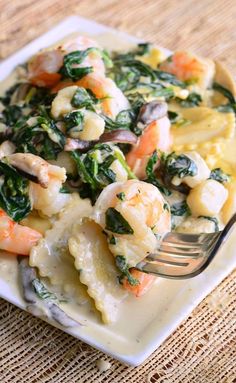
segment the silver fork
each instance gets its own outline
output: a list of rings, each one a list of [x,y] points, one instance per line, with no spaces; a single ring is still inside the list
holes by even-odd
[[[226,226],[223,231],[213,233],[201,234],[188,234],[171,232],[166,234],[162,240],[159,248],[155,254],[150,254],[141,262],[135,267],[144,272],[167,278],[176,279],[186,279],[194,277],[203,272],[212,261],[220,248],[227,238],[236,221],[236,214],[234,214]]]

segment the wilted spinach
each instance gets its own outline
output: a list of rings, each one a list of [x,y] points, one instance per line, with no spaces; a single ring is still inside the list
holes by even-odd
[[[83,126],[84,116],[83,112],[79,111],[72,111],[64,116],[65,127],[70,136],[70,133],[79,132],[83,130]]]
[[[117,255],[115,258],[115,262],[117,267],[122,273],[121,277],[119,279],[122,285],[122,281],[125,276],[131,286],[136,286],[140,284],[139,280],[133,277],[129,270],[129,265],[128,265],[125,257],[121,255]]]
[[[27,124],[26,117],[17,122],[13,128],[13,134],[11,139],[16,146],[18,152],[28,152],[33,154],[38,155],[47,160],[56,159],[58,153],[63,150],[65,143],[65,137],[61,131],[57,127],[54,121],[47,116],[46,112],[41,110],[42,115],[36,116],[36,119],[32,126]]]
[[[226,98],[228,99],[230,104],[235,104],[236,102],[236,100],[232,93],[226,88],[219,84],[220,83],[214,82],[212,88],[220,93]]]
[[[216,168],[211,171],[210,176],[209,178],[217,181],[221,183],[224,183],[229,182],[230,178],[230,176],[228,174],[224,173],[222,169],[220,168]]]
[[[64,76],[62,77],[73,79],[71,80],[76,81],[80,79],[86,75],[94,71],[92,66],[88,66],[84,67],[83,66],[79,66],[84,60],[91,52],[99,54],[104,61],[105,65],[110,66],[112,65],[112,63],[107,52],[94,47],[90,47],[85,50],[81,51],[77,50],[70,53],[64,56],[63,65],[60,71],[60,73]]]
[[[171,214],[175,216],[186,216],[190,215],[190,210],[186,202],[187,201],[183,201],[183,202],[176,203],[171,206]]]
[[[157,153],[157,151],[154,151],[154,152],[150,158],[149,159],[146,167],[146,171],[147,179],[146,177],[145,181],[152,184],[157,187],[162,194],[166,196],[170,196],[171,195],[171,191],[162,184],[162,183],[157,177],[155,173],[155,168],[154,168],[156,164],[160,159]]]
[[[127,165],[122,153],[117,147],[106,144],[97,144],[91,150],[84,154],[82,154],[77,151],[72,152],[71,155],[75,162],[77,166],[77,171],[82,183],[79,189],[81,197],[89,197],[94,202],[101,191],[104,187],[111,183],[116,181],[116,174],[110,168],[111,164],[116,160],[118,160],[126,172],[129,178],[135,178],[135,177]]]
[[[4,162],[0,161],[0,206],[7,214],[10,217],[16,222],[20,221],[30,213],[31,209],[31,204],[29,196],[29,181],[21,175],[11,166]]]
[[[165,157],[162,161],[164,168],[164,172],[173,177],[177,175],[180,179],[181,178],[188,176],[194,176],[196,175],[198,170],[196,165],[194,161],[187,156],[183,154],[178,155],[173,152]]]
[[[112,208],[108,208],[105,214],[105,222],[106,224],[105,229],[117,234],[133,234],[134,232],[132,228],[122,215],[114,208],[110,207]]]
[[[99,102],[98,101],[92,91],[84,89],[85,88],[79,87],[78,87],[71,101],[72,106],[78,108],[84,108],[89,109],[93,111],[95,111],[95,109],[94,105]]]
[[[190,93],[188,97],[184,100],[177,98],[176,99],[179,103],[182,106],[188,108],[195,107],[200,105],[202,101],[202,98],[200,94],[193,92],[191,93]]]

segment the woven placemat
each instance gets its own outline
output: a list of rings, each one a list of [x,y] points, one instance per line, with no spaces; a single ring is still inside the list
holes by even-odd
[[[137,383],[173,383],[177,382],[190,383],[236,383],[236,270],[222,282],[192,313],[149,359],[141,366],[137,368],[127,367],[107,356],[7,303],[0,299],[0,383],[109,383]],[[226,63],[236,73],[234,60],[236,49],[236,4],[234,0],[122,0],[118,1],[106,0],[70,0],[70,4],[54,0],[16,0],[12,1],[0,0],[0,57],[4,58],[37,36],[49,29],[67,15],[76,14],[93,19],[172,49],[179,47],[192,50],[206,56],[217,58]],[[100,357],[111,362],[111,369],[101,374],[95,364]]]

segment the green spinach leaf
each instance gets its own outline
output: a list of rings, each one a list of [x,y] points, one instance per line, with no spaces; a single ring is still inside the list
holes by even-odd
[[[110,207],[112,208],[108,208],[105,214],[105,220],[106,224],[105,229],[118,234],[133,234],[134,232],[132,228],[122,215],[114,208]]]
[[[186,202],[187,201],[182,201],[184,202],[177,203],[172,205],[171,208],[171,214],[175,216],[189,216],[190,214],[190,210]]]
[[[131,286],[136,286],[140,284],[140,283],[137,279],[132,276],[129,270],[129,265],[128,265],[125,257],[121,255],[117,255],[115,259],[116,265],[118,269],[122,272],[122,275],[120,279],[120,280],[122,284],[122,279],[126,276],[128,281]]]
[[[13,167],[4,162],[0,161],[0,206],[7,214],[13,220],[17,222],[20,221],[28,215],[32,208],[29,196],[29,181],[18,173]]]
[[[196,165],[195,162],[185,155],[183,154],[177,155],[174,153],[170,153],[172,154],[167,155],[164,161],[164,171],[169,175],[174,177],[175,176],[179,176],[177,177],[182,178],[188,176],[194,176],[196,175],[198,170]]]
[[[221,183],[225,183],[230,181],[230,176],[228,174],[224,173],[222,169],[220,168],[216,168],[211,171],[210,176],[209,178],[217,181]]]

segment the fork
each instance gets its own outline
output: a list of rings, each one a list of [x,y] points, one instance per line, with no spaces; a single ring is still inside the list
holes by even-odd
[[[175,279],[186,279],[194,277],[203,272],[212,261],[220,248],[228,237],[236,221],[236,212],[222,231],[212,233],[194,234],[189,234],[170,232],[165,235],[161,242],[157,252],[150,254],[141,262],[136,267],[138,270],[166,278]]]

